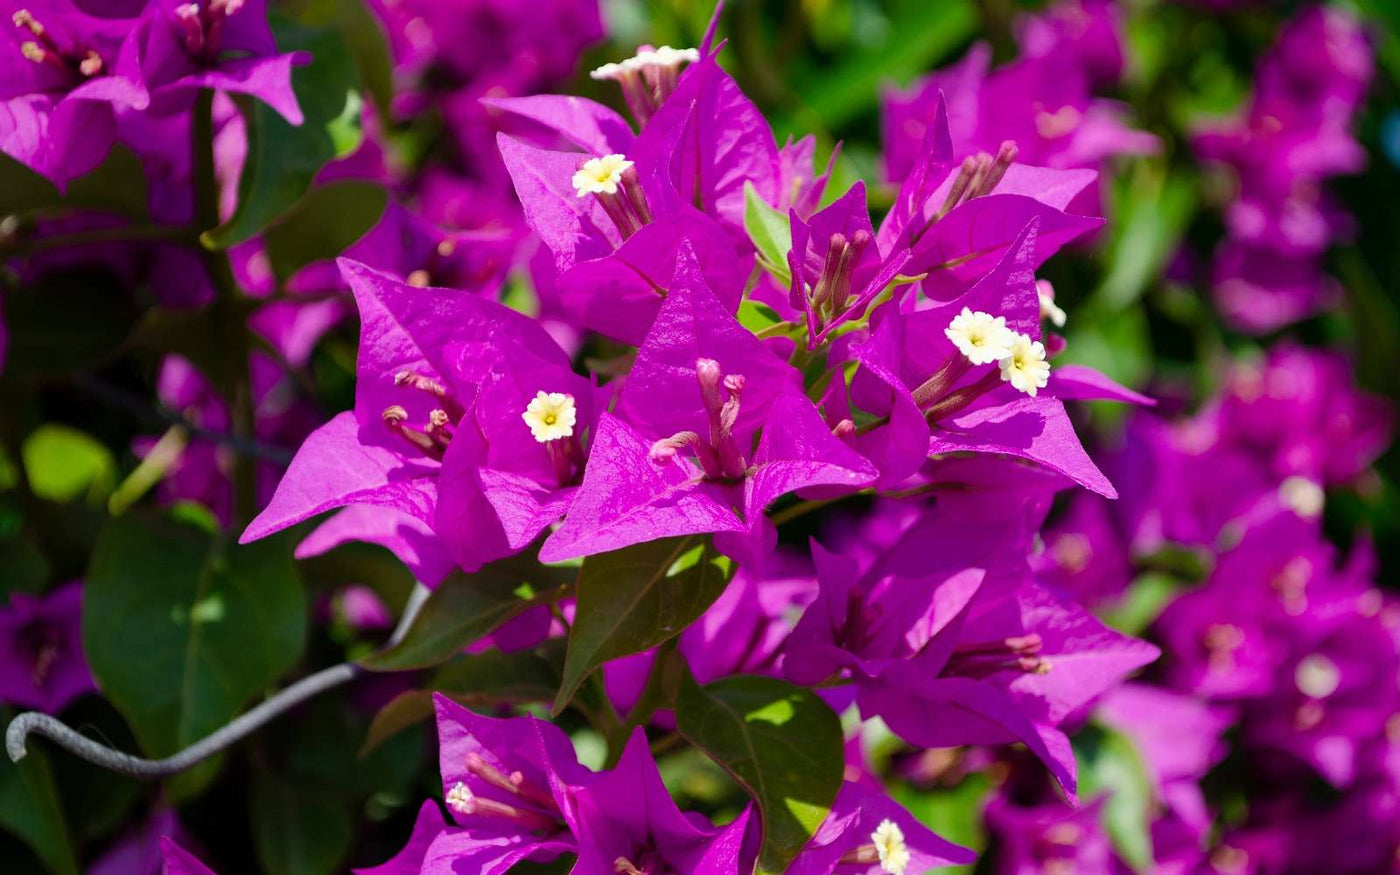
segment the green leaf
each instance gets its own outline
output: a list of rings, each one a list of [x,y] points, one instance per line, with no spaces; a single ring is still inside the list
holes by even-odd
[[[871,107],[884,84],[890,81],[904,82],[926,71],[974,35],[978,24],[977,7],[971,0],[941,0],[937,2],[911,2],[899,4],[896,16],[865,29],[878,36],[855,50],[842,52],[842,62],[834,64],[814,60],[807,68],[794,71],[793,79],[802,83],[801,95],[805,105],[792,119],[779,120],[774,126],[779,136],[796,131],[806,132],[814,128],[833,130]]]
[[[757,192],[752,182],[746,181],[744,186],[745,198],[744,227],[757,251],[760,265],[784,285],[790,284],[791,278],[787,257],[792,245],[789,217],[767,204]]]
[[[290,537],[273,538],[245,546],[166,517],[133,513],[107,522],[99,539],[89,568],[84,594],[83,638],[86,655],[99,686],[131,725],[144,750],[153,757],[168,756],[222,726],[292,666],[303,651],[307,604],[292,561]]]
[[[393,61],[384,29],[364,0],[337,0],[335,17],[343,32],[360,74],[362,88],[371,98],[380,118],[391,118],[391,103],[393,96]]]
[[[92,501],[99,500],[111,491],[115,482],[115,463],[111,454],[103,444],[85,433],[62,425],[46,424],[34,431],[26,440],[22,448],[22,456],[30,487],[36,496],[60,503],[70,501],[85,495]]]
[[[1154,860],[1150,833],[1151,811],[1155,796],[1149,775],[1133,742],[1125,734],[1097,725],[1076,739],[1076,755],[1079,762],[1080,788],[1085,799],[1107,793],[1110,797],[1103,808],[1105,825],[1115,849],[1137,872],[1149,871]]]
[[[3,378],[21,377],[48,382],[96,366],[111,358],[128,336],[137,319],[137,312],[126,284],[109,271],[95,266],[78,266],[47,271],[32,284],[5,291],[4,316],[10,335],[10,345],[4,364]]]
[[[135,218],[145,218],[148,211],[146,175],[138,158],[127,149],[118,146],[91,172],[72,181],[65,194],[60,194],[56,187],[45,178],[9,156],[0,155],[0,190],[5,192],[5,214],[25,216],[63,209],[88,208]]]
[[[286,780],[265,770],[256,770],[250,800],[254,846],[263,871],[289,875],[329,875],[340,870],[339,865],[349,851],[354,837],[352,817],[346,803],[312,785]]]
[[[248,128],[248,155],[240,182],[237,212],[223,225],[205,232],[202,239],[209,248],[222,249],[244,241],[261,232],[306,193],[315,176],[328,161],[354,150],[362,138],[358,117],[363,103],[358,91],[359,75],[344,36],[338,28],[307,29],[274,21],[278,45],[285,50],[305,50],[312,54],[311,64],[294,68],[292,84],[305,118],[302,126],[293,126],[263,102],[250,100],[240,101]]]
[[[416,584],[412,574],[395,555],[382,546],[361,542],[348,542],[317,556],[299,560],[298,567],[304,579],[312,589],[331,589],[340,587],[348,580],[354,580],[371,588],[391,611],[398,612],[402,610]]]
[[[745,299],[740,305],[736,315],[741,324],[747,329],[755,334],[782,322],[781,317],[768,306],[751,299]]]
[[[301,707],[295,720],[277,722],[264,731],[271,771],[285,780],[316,787],[322,794],[357,804],[381,792],[405,798],[418,774],[426,739],[425,727],[399,734],[369,755],[356,760],[356,751],[368,727],[368,719],[352,691],[342,689],[317,698]]]
[[[757,804],[763,824],[763,840],[759,860],[759,871],[780,873],[802,848],[827,815],[842,781],[844,768],[842,733],[839,718],[813,691],[770,677],[736,675],[701,687],[688,674],[682,679],[676,703],[676,723],[681,735],[705,751],[741,784]]]
[[[439,692],[466,706],[547,702],[553,698],[561,680],[562,648],[552,642],[538,651],[524,651],[507,654],[495,649],[479,654],[461,654],[440,668],[421,689],[407,691],[397,696],[378,711],[369,727],[360,755],[365,756],[389,738],[409,727],[429,718],[433,714],[432,694]]]
[[[901,782],[891,790],[891,795],[924,825],[946,840],[980,852],[986,845],[983,811],[991,784],[985,775],[973,772],[954,788],[925,791],[921,791]],[[974,865],[945,868],[939,870],[940,875],[954,875],[973,871]]]
[[[1151,374],[1154,364],[1151,335],[1144,307],[1130,307],[1118,313],[1109,313],[1098,307],[1087,306],[1071,312],[1067,346],[1057,362],[1089,365],[1128,387],[1143,385]]]
[[[364,657],[358,664],[372,671],[399,671],[432,667],[446,661],[523,611],[558,597],[570,576],[567,570],[544,566],[522,555],[486,566],[475,573],[456,572],[440,583],[425,602],[403,638],[398,644]]]
[[[80,870],[74,852],[75,848],[63,815],[46,755],[31,743],[28,754],[18,763],[11,763],[7,757],[0,758],[0,826],[21,838],[54,873],[77,875]],[[7,713],[4,720],[7,725],[11,715]]]
[[[1196,207],[1199,184],[1193,175],[1183,171],[1170,172],[1154,164],[1141,161],[1118,199],[1116,214],[1122,217],[1115,225],[1114,239],[1107,255],[1111,266],[1096,293],[1096,299],[1112,313],[1133,305],[1153,281],[1160,277],[1165,260],[1176,252]]]
[[[330,183],[310,191],[265,233],[263,238],[273,274],[280,280],[285,280],[303,266],[319,260],[334,258],[356,241],[378,221],[387,203],[387,191],[379,185],[363,181],[345,180]]]
[[[150,786],[145,782],[103,769],[76,757],[63,755],[50,760],[54,781],[73,835],[75,847],[84,847],[111,836],[128,824],[136,806],[150,799]],[[102,697],[94,695],[81,697],[64,708],[63,717],[71,726],[81,726],[84,734],[103,741],[119,750],[136,750],[138,745],[127,724],[113,706]]]
[[[1149,571],[1136,578],[1119,601],[1102,614],[1104,622],[1111,627],[1127,635],[1140,635],[1158,616],[1165,607],[1182,589],[1182,585],[1171,575]]]
[[[576,615],[570,631],[562,681],[552,710],[556,715],[565,708],[587,677],[604,662],[650,649],[679,634],[710,607],[728,585],[733,563],[713,549],[707,537],[690,536],[655,541],[585,558],[578,580]]]

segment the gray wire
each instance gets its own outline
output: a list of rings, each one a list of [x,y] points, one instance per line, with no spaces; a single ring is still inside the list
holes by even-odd
[[[157,780],[177,774],[224,750],[297,705],[321,693],[350,681],[364,671],[357,664],[347,662],[319,671],[289,686],[194,744],[167,758],[156,760],[146,759],[121,752],[84,736],[56,718],[40,712],[26,712],[14,718],[7,729],[5,740],[6,753],[16,763],[26,755],[26,741],[30,734],[43,736],[75,756],[107,770],[145,780]],[[419,582],[411,593],[399,622],[390,639],[390,647],[403,639],[427,597],[428,589]]]

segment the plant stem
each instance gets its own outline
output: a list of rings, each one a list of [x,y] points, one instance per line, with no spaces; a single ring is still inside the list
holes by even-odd
[[[226,253],[205,247],[200,248],[201,259],[216,292],[213,310],[216,324],[222,328],[220,385],[226,393],[230,405],[233,437],[241,441],[252,441],[254,433],[254,413],[249,366],[249,341],[245,308]],[[191,149],[194,178],[196,228],[205,233],[219,224],[218,202],[219,192],[215,169],[212,104],[213,91],[206,89],[199,92],[193,116]],[[256,510],[256,470],[252,460],[243,454],[234,457],[233,483],[235,528],[240,528],[252,519]]]
[[[137,223],[59,235],[46,236],[16,245],[10,255],[25,256],[60,249],[112,242],[129,242],[136,243],[153,242],[190,243],[194,239],[189,229],[181,226],[162,225],[151,223]]]
[[[776,513],[771,517],[771,521],[774,526],[778,526],[837,501],[840,498],[829,498],[831,499],[810,500],[800,501]]]

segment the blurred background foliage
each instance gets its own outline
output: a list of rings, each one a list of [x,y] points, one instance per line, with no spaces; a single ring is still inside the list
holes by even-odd
[[[0,598],[80,577],[113,591],[114,611],[130,590],[160,591],[142,609],[168,612],[212,563],[228,588],[222,609],[235,610],[244,584],[276,589],[283,629],[233,660],[249,664],[224,702],[173,705],[196,717],[174,737],[155,691],[179,686],[181,666],[154,661],[109,690],[124,712],[98,697],[85,697],[67,715],[75,726],[120,748],[166,754],[229,718],[294,665],[325,665],[367,648],[344,624],[322,622],[327,594],[350,580],[370,585],[397,611],[413,582],[406,571],[377,547],[349,546],[288,568],[292,538],[276,540],[264,565],[224,561],[228,536],[197,506],[176,511],[194,530],[186,554],[156,556],[138,549],[151,524],[135,510],[119,540],[111,523],[159,479],[134,455],[133,440],[167,431],[174,420],[150,402],[161,355],[179,349],[194,357],[220,352],[219,313],[180,316],[126,296],[101,270],[82,268],[49,275],[39,293],[5,298],[12,343],[0,392]],[[1167,278],[1175,258],[1207,259],[1220,235],[1228,184],[1196,164],[1185,138],[1193,124],[1232,112],[1248,95],[1254,66],[1294,4],[1265,2],[1219,11],[1208,4],[1124,0],[1129,66],[1118,93],[1137,124],[1162,139],[1158,155],[1119,161],[1107,201],[1109,224],[1101,240],[1053,258],[1043,272],[1071,314],[1068,358],[1094,365],[1129,385],[1197,402],[1217,387],[1229,357],[1254,355],[1277,338],[1239,336],[1222,327],[1204,289]],[[357,760],[376,691],[359,686],[315,701],[296,721],[275,724],[230,753],[254,771],[211,764],[168,784],[165,797],[214,858],[283,873],[330,872],[383,860],[400,847],[419,799],[439,792],[424,725],[398,734]],[[842,144],[828,198],[865,178],[877,214],[889,205],[894,190],[880,179],[880,98],[883,90],[956,60],[977,40],[989,42],[997,63],[1015,56],[1012,27],[1017,15],[1040,4],[1006,0],[732,0],[719,33],[730,41],[723,61],[783,138],[817,134],[819,163]],[[1400,3],[1360,0],[1352,6],[1373,24],[1379,71],[1357,129],[1371,160],[1366,172],[1333,185],[1356,221],[1356,238],[1328,253],[1327,267],[1347,288],[1343,305],[1282,333],[1352,352],[1362,386],[1400,401],[1400,83]],[[152,797],[140,784],[37,750],[18,767],[0,762],[0,866],[6,873],[72,872],[144,818]],[[342,88],[312,119],[321,125],[275,143],[291,174],[297,157],[316,162],[348,150],[360,133],[347,117],[345,84],[384,106],[390,90],[388,52],[360,0],[291,0],[277,5],[283,41],[312,45],[334,64],[315,68]],[[586,78],[593,66],[631,54],[638,44],[696,45],[713,10],[709,0],[605,0],[608,39],[588,51],[567,90],[621,107],[615,89]],[[1379,548],[1383,582],[1400,572],[1400,451],[1392,448],[1364,488],[1327,503],[1327,524],[1344,543],[1356,529],[1370,530]],[[382,206],[304,198],[293,209],[285,269],[337,251],[373,222]],[[978,847],[983,776],[944,789],[896,785],[896,797],[947,839]],[[351,406],[356,332],[344,325],[318,345],[300,385],[326,415]],[[692,751],[663,762],[663,773],[684,806],[734,813],[735,787],[710,761]],[[76,184],[65,203],[144,209],[143,177],[120,152],[91,180]],[[1085,752],[1088,784],[1131,794],[1142,770],[1107,737]],[[396,160],[416,165],[435,149],[432,112],[386,134]],[[48,196],[8,160],[0,169],[0,213],[17,212]],[[245,236],[295,201],[271,193],[261,215],[219,230],[230,240]],[[1101,443],[1111,444],[1122,410],[1094,407],[1090,422]],[[157,648],[133,618],[127,635],[107,643],[128,654]],[[584,757],[601,742],[581,732]],[[249,640],[203,645],[238,649]],[[129,562],[111,553],[136,549]]]

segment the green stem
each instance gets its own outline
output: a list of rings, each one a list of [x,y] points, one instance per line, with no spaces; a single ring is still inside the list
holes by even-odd
[[[112,242],[157,242],[190,243],[193,239],[187,227],[142,223],[137,223],[68,234],[47,236],[17,244],[11,254],[23,256],[60,249]]]
[[[840,500],[838,497],[828,499],[800,501],[774,514],[771,519],[774,526],[778,526]]]
[[[586,715],[594,715],[594,728],[607,739],[611,739],[617,729],[620,718],[607,693],[602,671],[595,671],[589,678],[587,689],[592,700],[585,711]]]
[[[213,312],[216,324],[221,328],[221,383],[230,403],[233,437],[250,442],[254,434],[254,410],[249,369],[249,338],[246,321],[246,311],[226,253],[205,248],[200,250],[203,263],[216,291]],[[199,93],[193,115],[192,158],[194,171],[196,228],[203,232],[219,225],[218,201],[219,192],[215,169],[212,105],[214,92],[206,89]],[[238,454],[233,461],[235,528],[240,528],[251,520],[256,511],[256,470],[252,459]]]

